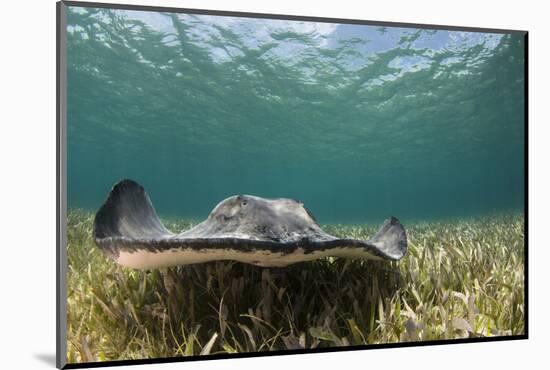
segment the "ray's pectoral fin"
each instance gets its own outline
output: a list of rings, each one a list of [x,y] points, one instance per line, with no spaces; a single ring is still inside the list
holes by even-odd
[[[114,246],[117,242],[122,243],[126,241],[139,240],[148,240],[157,239],[170,236],[171,234],[162,224],[159,219],[149,197],[141,185],[131,180],[123,180],[114,185],[105,202],[97,212],[94,221],[93,235],[96,243],[109,255],[109,249]]]
[[[404,228],[397,218],[392,217],[384,221],[384,223],[374,236],[369,239],[367,243],[372,245],[387,258],[394,260],[399,260],[407,253],[407,236]]]

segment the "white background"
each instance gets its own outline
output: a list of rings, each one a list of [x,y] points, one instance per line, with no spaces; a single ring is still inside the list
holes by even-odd
[[[56,178],[55,163],[56,142],[55,119],[55,0],[10,0],[2,3],[0,58],[1,67],[0,140],[0,311],[0,367],[5,369],[20,368],[30,369],[53,368],[55,355],[55,191]],[[530,254],[529,295],[530,340],[520,341],[363,351],[357,352],[286,356],[155,365],[158,369],[278,369],[287,367],[322,368],[358,367],[362,368],[453,369],[476,368],[507,369],[547,362],[550,329],[548,276],[549,248],[546,237],[549,219],[548,184],[548,110],[550,106],[549,55],[550,34],[544,1],[486,1],[474,0],[431,1],[417,0],[362,1],[278,0],[265,1],[237,0],[228,1],[216,0],[191,1],[125,0],[137,4],[240,11],[465,26],[529,30],[529,100],[530,124],[529,247]]]

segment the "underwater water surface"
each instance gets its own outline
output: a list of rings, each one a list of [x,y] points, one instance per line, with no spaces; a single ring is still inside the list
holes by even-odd
[[[522,33],[486,33],[198,15],[69,7],[67,19],[68,141],[68,207],[97,211],[114,183],[126,177],[143,184],[160,216],[203,219],[221,199],[237,194],[300,199],[321,223],[379,222],[392,214],[403,221],[484,215],[503,212],[524,212],[524,41]]]

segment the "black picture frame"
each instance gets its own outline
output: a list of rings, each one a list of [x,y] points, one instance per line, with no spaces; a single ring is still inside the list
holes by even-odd
[[[291,15],[258,13],[137,5],[71,1],[61,1],[56,4],[57,33],[56,94],[57,131],[56,150],[56,202],[57,206],[56,221],[57,238],[56,261],[56,328],[56,366],[63,369],[181,362],[239,358],[363,350],[387,348],[396,348],[472,343],[478,343],[517,340],[529,339],[529,301],[528,297],[529,255],[528,231],[529,227],[528,193],[529,157],[528,135],[529,131],[528,110],[528,90],[529,76],[528,65],[529,31],[523,30],[501,29],[393,22]],[[66,329],[67,306],[66,275],[67,255],[66,251],[67,239],[66,234],[67,180],[67,123],[66,110],[67,104],[66,47],[66,11],[69,6],[92,8],[101,8],[125,10],[138,10],[160,12],[270,19],[364,25],[456,31],[496,33],[515,33],[524,36],[524,94],[525,98],[524,111],[524,227],[524,236],[525,246],[524,250],[525,308],[525,334],[497,337],[437,340],[416,342],[377,344],[316,349],[302,349],[278,351],[228,354],[214,354],[198,356],[159,358],[81,363],[66,363],[67,341]]]

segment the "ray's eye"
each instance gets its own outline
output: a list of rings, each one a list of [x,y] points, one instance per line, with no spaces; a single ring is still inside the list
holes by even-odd
[[[246,206],[247,205],[247,201],[245,199],[243,202],[242,200],[241,206]]]

